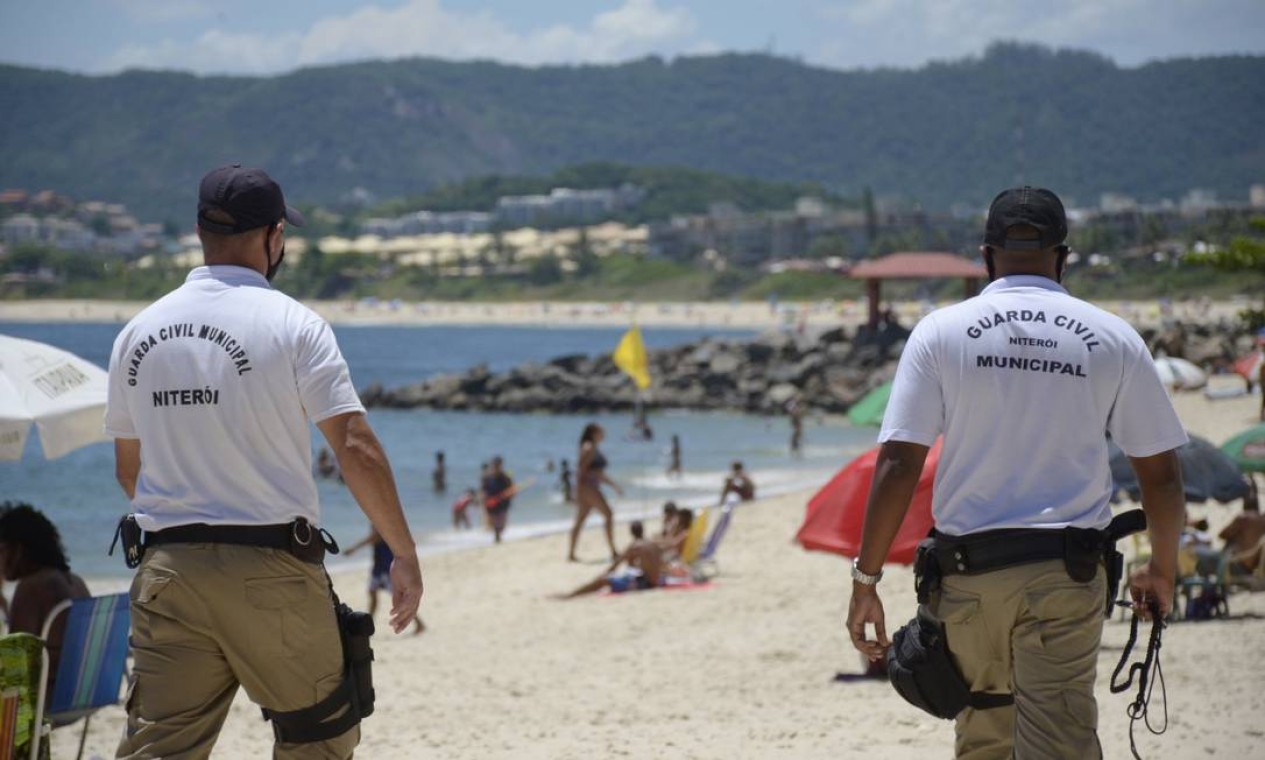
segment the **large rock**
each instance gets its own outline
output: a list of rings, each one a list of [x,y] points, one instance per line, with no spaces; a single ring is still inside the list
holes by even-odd
[[[782,407],[798,395],[800,391],[798,387],[789,383],[783,382],[772,386],[767,391],[765,395],[769,403],[775,407]]]
[[[828,329],[814,338],[772,331],[747,342],[707,339],[666,349],[650,351],[648,358],[654,383],[646,399],[655,408],[729,409],[768,414],[784,414],[787,401],[797,396],[813,409],[842,413],[871,389],[892,377],[909,331],[891,326],[878,330],[858,329],[851,339],[843,328]],[[374,383],[361,393],[365,406],[484,410],[574,412],[629,409],[640,397],[631,379],[615,367],[609,353],[588,357],[581,355],[562,356],[545,363],[529,363],[498,374],[481,365],[461,374],[446,374],[394,390]],[[1240,355],[1251,348],[1252,336],[1238,326],[1208,324],[1176,326],[1142,332],[1151,343],[1177,347],[1197,363],[1216,364]]]

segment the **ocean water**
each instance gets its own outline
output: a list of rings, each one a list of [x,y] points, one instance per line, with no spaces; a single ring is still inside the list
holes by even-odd
[[[531,482],[514,500],[506,539],[564,531],[571,523],[574,507],[563,502],[556,472],[548,469],[565,457],[574,468],[579,433],[586,423],[597,420],[608,430],[603,449],[610,462],[608,473],[624,488],[624,497],[607,494],[620,520],[656,514],[668,498],[688,507],[713,504],[731,461],[743,461],[762,496],[819,485],[854,455],[873,445],[875,430],[854,428],[834,419],[808,419],[802,456],[791,457],[788,420],[736,414],[674,411],[651,413],[654,441],[633,440],[630,415],[556,415],[372,409],[368,417],[388,452],[405,509],[423,554],[490,544],[490,534],[477,528],[465,532],[451,529],[451,504],[465,487],[475,487],[480,463],[500,454],[517,482]],[[388,388],[415,382],[437,373],[460,371],[484,362],[494,371],[574,353],[596,354],[613,350],[623,330],[603,328],[338,326],[335,331],[358,388],[378,381]],[[85,447],[57,460],[44,460],[33,435],[21,463],[0,462],[0,499],[26,500],[47,512],[58,525],[75,571],[96,578],[122,578],[130,574],[118,556],[106,557],[115,522],[129,507],[114,479],[112,445],[105,443]],[[0,333],[51,343],[105,366],[119,324],[54,324],[0,323]],[[323,522],[341,544],[350,544],[366,535],[368,524],[345,487],[332,479],[319,481]],[[707,336],[739,338],[752,334],[743,330],[643,329],[648,347],[668,347]],[[684,475],[679,479],[666,476],[667,452],[673,433],[682,439]],[[449,468],[447,493],[435,493],[430,482],[435,452],[444,450]],[[601,557],[605,549],[598,541],[581,543],[580,556]],[[313,426],[314,452],[324,441]],[[559,559],[566,553],[565,538],[559,536]]]

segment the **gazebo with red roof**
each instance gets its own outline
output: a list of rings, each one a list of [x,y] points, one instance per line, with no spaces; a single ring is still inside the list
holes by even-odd
[[[854,279],[866,280],[867,286],[869,325],[873,327],[878,324],[882,279],[919,279],[964,278],[964,298],[970,298],[977,293],[980,279],[988,276],[984,266],[961,256],[944,252],[900,252],[876,259],[863,261],[852,267],[849,275]]]

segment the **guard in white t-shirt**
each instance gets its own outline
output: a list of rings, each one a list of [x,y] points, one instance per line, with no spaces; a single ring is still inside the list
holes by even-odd
[[[888,548],[902,521],[930,446],[941,434],[945,438],[934,485],[933,508],[937,534],[929,559],[938,566],[939,585],[919,592],[929,619],[943,625],[950,654],[973,697],[956,717],[958,758],[1036,757],[1099,758],[1093,689],[1107,588],[1102,561],[1109,544],[1111,480],[1107,447],[1108,435],[1128,454],[1141,482],[1153,556],[1129,581],[1137,605],[1154,600],[1165,615],[1171,606],[1184,501],[1175,449],[1187,440],[1142,339],[1125,321],[1070,296],[1060,283],[1066,257],[1066,217],[1060,200],[1048,190],[1025,187],[1001,192],[991,204],[982,251],[992,282],[979,296],[927,315],[915,328],[903,350],[880,436],[882,445],[868,507],[861,551],[854,563],[848,627],[855,646],[874,661],[888,649],[883,608],[875,589]],[[866,624],[875,624],[876,638],[866,640]]]
[[[285,224],[303,225],[302,215],[286,206],[280,187],[261,170],[232,165],[209,172],[199,186],[198,227],[206,265],[192,271],[184,284],[137,315],[117,337],[111,357],[106,431],[116,439],[116,470],[145,540],[129,556],[138,569],[131,590],[131,633],[135,679],[128,701],[128,724],[118,757],[209,756],[239,684],[274,723],[277,757],[351,757],[358,740],[362,706],[347,670],[331,590],[322,564],[327,535],[321,529],[317,493],[312,476],[309,422],[322,431],[358,504],[394,552],[392,625],[397,633],[415,616],[423,588],[415,547],[384,452],[369,425],[329,325],[313,312],[269,285],[283,258]]]

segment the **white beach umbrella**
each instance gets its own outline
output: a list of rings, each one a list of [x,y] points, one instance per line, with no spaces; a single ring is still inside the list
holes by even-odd
[[[1207,375],[1202,369],[1188,360],[1176,357],[1162,356],[1154,359],[1155,365],[1161,379],[1168,388],[1185,390],[1201,388],[1207,384]]]
[[[32,422],[38,426],[45,457],[50,459],[62,456],[77,448],[91,443],[109,440],[102,427],[107,394],[107,371],[67,351],[39,342],[0,335],[0,460],[20,460]]]

